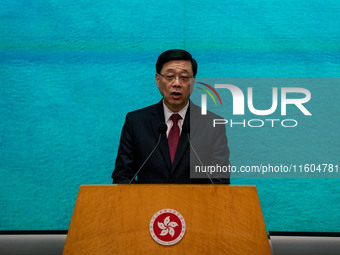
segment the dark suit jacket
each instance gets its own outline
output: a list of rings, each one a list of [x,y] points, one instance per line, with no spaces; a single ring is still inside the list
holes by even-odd
[[[112,175],[113,183],[129,183],[139,168],[147,158],[158,142],[159,136],[158,127],[160,123],[165,123],[163,105],[162,100],[159,103],[127,114],[125,123],[122,131],[121,138],[114,170]],[[135,182],[140,183],[212,183],[208,178],[190,179],[190,165],[197,164],[197,157],[193,154],[190,155],[190,146],[187,133],[182,132],[179,141],[173,165],[171,165],[168,144],[166,134],[162,134],[159,146],[148,160],[139,173]],[[214,164],[229,165],[229,150],[227,144],[225,125],[219,125],[219,127],[212,129],[212,119],[221,117],[210,113],[205,116],[201,116],[199,107],[190,102],[183,125],[187,123],[191,122],[190,133],[192,144],[204,164]],[[229,174],[224,178],[214,178],[213,183],[229,183]],[[192,139],[193,136],[198,138]]]

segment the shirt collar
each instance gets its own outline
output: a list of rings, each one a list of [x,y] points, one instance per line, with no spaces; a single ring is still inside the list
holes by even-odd
[[[184,122],[185,117],[189,104],[189,99],[185,107],[178,112],[172,112],[165,104],[163,99],[163,106],[165,119],[166,123],[170,118],[172,114],[178,113],[181,117]]]

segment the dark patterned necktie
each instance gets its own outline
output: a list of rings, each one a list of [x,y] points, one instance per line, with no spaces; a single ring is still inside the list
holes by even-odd
[[[172,119],[173,123],[173,125],[169,133],[168,138],[168,142],[171,160],[171,164],[173,164],[179,139],[180,135],[180,130],[178,124],[178,120],[182,118],[181,117],[179,114],[173,114],[170,118]]]

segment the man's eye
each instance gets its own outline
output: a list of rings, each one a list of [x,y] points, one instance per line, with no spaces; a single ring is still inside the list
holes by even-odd
[[[170,79],[174,79],[174,76],[172,75],[166,75],[165,77],[170,80]]]
[[[187,76],[181,76],[180,78],[184,80],[188,80],[190,78]]]

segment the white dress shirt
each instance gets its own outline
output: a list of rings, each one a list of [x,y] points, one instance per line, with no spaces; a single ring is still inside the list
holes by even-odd
[[[178,113],[181,117],[182,118],[178,120],[178,124],[181,134],[182,128],[186,114],[189,104],[189,100],[185,107],[178,112],[173,112],[170,110],[168,108],[165,104],[163,99],[163,105],[165,120],[165,122],[167,126],[167,131],[166,133],[167,137],[173,125],[173,122],[171,118],[170,117],[174,114]]]

